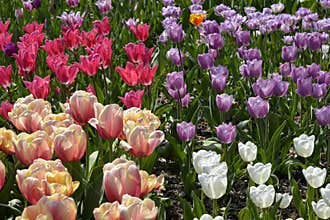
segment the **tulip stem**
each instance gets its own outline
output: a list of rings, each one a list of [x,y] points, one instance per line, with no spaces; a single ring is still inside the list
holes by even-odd
[[[102,74],[104,79],[105,89],[106,90],[105,93],[105,97],[109,96],[108,95],[108,91],[109,93],[108,89],[108,85],[106,79],[106,69],[103,68],[103,74]],[[96,92],[96,87],[95,90]],[[110,100],[110,97],[109,98]],[[105,99],[106,101],[106,98]]]
[[[263,218],[264,220],[268,220],[269,218],[269,212],[268,208],[264,208],[266,209],[263,209]]]
[[[314,188],[312,188],[312,187],[308,185],[307,190],[307,196],[306,200],[307,206],[307,215],[310,217],[313,217],[314,216],[314,212],[311,204],[314,198],[315,192]],[[310,218],[312,219],[314,218]]]
[[[327,169],[329,169],[330,165],[330,133],[329,129],[324,129],[328,132],[326,132],[327,136],[326,139],[327,137],[327,148],[326,152],[327,158]]]
[[[96,97],[98,97],[97,91],[96,82],[97,78],[96,80],[96,74],[94,79],[92,79],[94,87],[94,92],[95,90]]]
[[[113,139],[111,139],[107,141],[109,146],[109,162],[112,162],[113,158],[113,148],[112,147],[113,143]]]
[[[217,200],[215,199],[212,200],[213,208],[213,215],[215,218],[218,214],[218,209]]]

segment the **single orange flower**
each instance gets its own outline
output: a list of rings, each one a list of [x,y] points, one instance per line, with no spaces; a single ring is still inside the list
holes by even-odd
[[[190,14],[190,22],[193,24],[198,26],[199,25],[203,22],[206,17],[206,14],[204,13],[200,13],[196,14]]]

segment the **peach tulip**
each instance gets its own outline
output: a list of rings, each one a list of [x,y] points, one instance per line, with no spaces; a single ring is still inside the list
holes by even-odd
[[[2,189],[5,183],[5,179],[6,175],[5,166],[1,160],[0,161],[0,190]]]
[[[123,112],[122,108],[118,105],[116,104],[112,104],[104,106],[103,105],[99,103],[94,103],[95,118],[92,118],[89,122],[92,126],[96,128],[100,136],[104,139],[108,139],[115,138],[119,137],[122,132],[123,128]]]
[[[33,163],[34,160],[38,158],[42,158],[48,160],[52,158],[54,150],[53,141],[45,131],[37,131],[31,134],[24,133],[20,133],[17,137],[16,141],[14,141],[14,145],[17,158],[18,158],[23,165],[28,166]]]
[[[9,130],[3,127],[4,128],[0,128],[0,150],[4,152],[6,154],[14,154],[15,152],[14,146],[13,143],[16,139],[16,134],[11,130]]]
[[[27,132],[28,133],[32,133],[36,131],[41,129],[41,123],[43,119],[49,114],[51,114],[51,107],[50,103],[42,99],[34,99],[32,95],[23,98],[19,98],[14,105],[12,111],[8,113],[10,120],[18,130]]]
[[[68,114],[64,113],[61,113],[57,114],[50,114],[46,116],[43,120],[42,125],[42,130],[46,131],[50,136],[54,131],[54,126],[55,128],[60,127],[67,127],[74,123],[74,121],[72,117]]]
[[[41,159],[35,159],[28,169],[21,170],[17,170],[16,180],[19,188],[24,197],[28,200],[30,204],[36,204],[42,196],[47,195],[45,196],[52,195],[58,193],[69,196],[79,187],[79,181],[72,181],[72,178],[70,174],[59,159],[54,161]]]
[[[65,112],[69,113],[73,118],[74,120],[80,124],[84,124],[88,122],[90,119],[95,117],[94,112],[94,103],[97,103],[97,97],[95,96],[91,93],[84,91],[80,90],[75,92],[74,92],[72,96],[70,97],[69,101],[70,102],[63,105],[62,106]]]
[[[53,220],[75,220],[77,213],[77,208],[74,199],[73,199],[62,194],[55,194],[50,196],[44,196],[34,205],[29,206],[24,209],[21,216],[17,217],[16,216],[16,220],[34,220],[38,219]]]
[[[95,220],[120,220],[120,211],[119,213],[120,204],[117,202],[119,201],[116,201],[112,203],[106,202],[108,203],[103,203],[99,208],[95,208],[93,212]]]
[[[63,162],[76,161],[80,160],[84,155],[86,151],[87,143],[87,138],[86,134],[80,125],[73,124],[66,128],[62,127],[63,128],[55,128],[54,137],[54,145],[56,154]]]
[[[106,197],[110,202],[117,201],[121,202],[123,194],[128,194],[132,196],[140,197],[146,195],[154,189],[163,189],[163,184],[164,180],[163,176],[155,177],[157,176],[153,175],[149,176],[145,171],[140,171],[137,167],[134,161],[130,161],[120,158],[116,158],[112,163],[108,163],[104,165],[103,170],[103,184],[105,191]]]

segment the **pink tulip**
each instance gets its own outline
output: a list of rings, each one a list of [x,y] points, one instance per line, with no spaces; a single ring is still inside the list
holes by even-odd
[[[6,174],[5,167],[5,166],[1,160],[0,161],[0,190],[2,189],[5,183]]]
[[[62,194],[55,194],[50,196],[44,196],[34,205],[29,206],[24,209],[21,216],[17,217],[16,216],[16,220],[34,220],[38,219],[67,220],[75,220],[77,213],[77,208],[74,199],[73,199]]]
[[[38,76],[35,76],[32,82],[26,81],[24,81],[25,86],[26,86],[31,93],[32,95],[33,93],[34,98],[46,99],[49,94],[50,90],[50,75],[46,76],[48,77],[42,78]]]
[[[10,20],[8,20],[5,22],[3,23],[0,19],[0,33],[4,33],[7,32],[10,24]]]
[[[86,151],[87,143],[87,138],[86,134],[80,125],[73,124],[66,128],[62,127],[58,128],[55,129],[54,140],[55,151],[57,156],[64,162],[77,161],[81,159],[84,155]]]
[[[110,33],[110,29],[109,18],[106,16],[104,16],[102,20],[95,20],[93,23],[94,28],[98,31],[99,34],[103,34],[105,35]]]
[[[112,39],[107,38],[103,38],[97,43],[93,46],[93,50],[89,52],[97,54],[100,56],[100,64],[102,64],[102,68],[105,69],[110,65],[112,57]]]
[[[33,43],[35,44],[31,44],[25,48],[19,49],[18,53],[17,54],[13,54],[13,56],[16,60],[17,65],[19,70],[19,74],[24,77],[34,72],[36,67],[36,63],[38,46],[37,43]]]
[[[10,65],[6,66],[8,67],[2,66],[0,66],[0,86],[2,86],[6,91],[8,87],[9,87],[12,82],[12,66]]]
[[[80,70],[89,76],[94,76],[97,72],[100,66],[101,59],[100,56],[101,55],[95,54],[87,56],[80,56],[80,64],[78,64]]]
[[[11,112],[14,106],[14,105],[7,101],[5,101],[1,103],[0,111],[0,115],[4,117],[8,122],[9,120],[9,118],[8,113]]]
[[[96,94],[95,90],[91,84],[88,84],[87,88],[86,89],[87,92],[91,93],[96,96]]]
[[[81,38],[79,29],[68,29],[62,33],[64,41],[65,46],[69,49],[72,50],[78,47],[79,47],[79,45]]]
[[[35,31],[39,32],[41,33],[43,29],[44,25],[43,23],[39,25],[37,22],[33,22],[31,23],[30,23],[24,26],[23,29],[25,32],[29,34],[34,32]]]
[[[96,128],[100,136],[104,139],[108,139],[115,138],[119,137],[122,132],[123,126],[123,112],[122,108],[118,105],[116,104],[112,104],[104,106],[103,105],[99,103],[94,103],[95,118],[90,119],[89,123]]]
[[[140,24],[136,26],[130,26],[130,30],[134,33],[135,37],[140,41],[146,41],[149,35],[149,33],[150,25],[146,24]]]
[[[56,38],[58,39],[50,40],[46,40],[44,45],[40,47],[43,49],[47,52],[47,54],[52,56],[55,55],[64,55],[65,51],[64,45],[63,43],[63,39],[61,38]]]
[[[30,204],[35,204],[45,195],[52,195],[58,193],[69,196],[79,187],[79,181],[73,181],[71,176],[60,160],[50,161],[52,160],[47,161],[42,159],[36,159],[29,167],[28,169],[21,170],[17,170],[16,180],[19,188],[24,197],[28,200]]]
[[[45,117],[42,122],[42,130],[46,131],[50,137],[56,131],[53,131],[57,128],[65,127],[64,128],[68,127],[73,124],[74,124],[74,120],[73,119],[69,114],[64,113],[61,113],[57,114],[50,114]]]
[[[140,90],[136,91],[132,90],[126,93],[125,93],[124,97],[119,97],[120,101],[124,104],[126,108],[137,107],[137,108],[141,108],[142,104],[142,99],[144,94],[144,90]]]
[[[17,137],[15,133],[11,130],[7,130],[7,129],[3,127],[4,128],[0,128],[0,150],[4,152],[6,154],[15,154],[14,144],[13,144],[16,140]]]

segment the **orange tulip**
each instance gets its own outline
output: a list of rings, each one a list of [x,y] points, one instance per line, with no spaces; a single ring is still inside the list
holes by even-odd
[[[12,142],[16,140],[16,135],[12,130],[8,130],[5,128],[0,128],[0,150],[2,151],[6,154],[14,154],[15,152],[14,146]]]
[[[70,174],[59,159],[54,161],[49,161],[41,159],[36,159],[31,165],[28,169],[22,170],[17,170],[16,180],[19,188],[24,197],[32,204],[36,204],[42,196],[47,195],[52,195],[58,193],[69,196],[79,187],[79,181],[72,181],[72,178]]]
[[[196,14],[190,14],[190,22],[193,24],[198,26],[199,25],[203,22],[206,17],[206,14],[204,13],[200,13]]]
[[[0,159],[0,190],[2,189],[5,183],[5,179],[6,175],[5,166]]]
[[[49,220],[75,220],[77,213],[77,208],[74,200],[73,199],[62,194],[55,194],[50,196],[44,196],[34,205],[29,206],[25,208],[21,216],[17,217],[16,216],[16,220],[34,220],[38,219]]]

